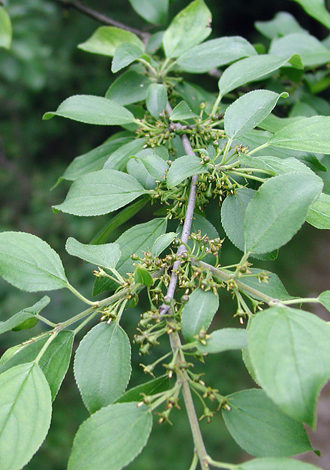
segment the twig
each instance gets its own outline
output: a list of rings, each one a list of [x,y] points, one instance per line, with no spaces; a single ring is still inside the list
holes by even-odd
[[[176,372],[178,381],[181,385],[185,405],[193,437],[195,447],[200,463],[202,470],[208,470],[209,466],[207,461],[208,455],[205,447],[193,401],[189,384],[189,378],[184,366],[186,366],[184,355],[182,353],[182,346],[178,331],[174,331],[169,335],[172,350],[174,355],[179,351],[182,364],[178,364]],[[194,175],[192,179],[183,228],[181,238],[182,243],[177,250],[178,259],[186,251],[186,246],[190,234],[195,205],[197,187],[196,187],[199,175]],[[174,263],[170,281],[165,298],[173,300],[178,279],[177,271],[181,264],[181,260],[177,259]],[[187,155],[196,156],[186,135],[182,135],[181,139]],[[163,304],[159,309],[161,314],[167,313],[170,308],[170,305]],[[170,114],[172,110],[169,104],[167,104],[167,113]],[[176,124],[177,129],[181,127],[181,124]]]
[[[85,5],[78,0],[53,0],[54,2],[67,9],[71,8],[76,10],[93,19],[103,24],[107,25],[111,25],[125,30],[133,33],[137,35],[142,38],[145,43],[150,37],[150,34],[124,24],[117,21]]]

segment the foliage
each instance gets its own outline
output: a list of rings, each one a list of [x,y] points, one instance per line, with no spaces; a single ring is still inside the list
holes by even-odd
[[[99,320],[84,336],[74,356],[74,374],[82,399],[90,415],[77,431],[68,465],[69,469],[119,470],[129,464],[145,447],[152,429],[152,416],[158,414],[158,423],[169,422],[183,398],[195,446],[190,469],[222,468],[235,470],[310,470],[318,468],[288,458],[312,450],[303,424],[316,428],[315,407],[321,389],[330,377],[330,325],[313,314],[290,306],[314,302],[329,308],[329,290],[314,299],[291,297],[276,274],[259,268],[259,260],[274,260],[280,248],[292,239],[306,221],[320,230],[330,228],[329,187],[324,183],[329,145],[330,105],[318,95],[328,87],[329,42],[313,38],[288,14],[282,13],[266,24],[259,22],[256,27],[271,40],[267,54],[239,36],[206,40],[211,32],[211,12],[203,0],[194,0],[173,18],[164,32],[144,33],[125,26],[101,26],[79,48],[90,53],[113,57],[112,72],[122,71],[104,96],[78,94],[65,99],[56,110],[44,114],[45,121],[57,116],[84,123],[123,127],[101,145],[74,159],[60,180],[73,181],[65,200],[53,210],[82,217],[116,213],[88,245],[70,237],[65,245],[68,253],[95,266],[94,295],[109,292],[102,300],[89,300],[72,285],[55,250],[37,236],[22,232],[0,233],[0,275],[22,291],[35,292],[67,289],[88,307],[79,313],[53,323],[41,312],[50,303],[47,296],[0,324],[0,332],[32,328],[39,320],[49,329],[6,351],[0,361],[0,457],[4,470],[18,470],[28,463],[45,438],[50,424],[51,406],[69,366],[73,341],[81,330]],[[238,349],[252,378],[260,388],[222,394],[191,370],[194,364],[209,354],[218,354]],[[191,392],[195,393],[203,407],[200,417],[210,421],[219,408],[232,438],[255,459],[240,465],[214,460],[206,450]],[[131,0],[132,8],[150,23],[167,24],[168,1]],[[153,377],[142,385],[127,387],[131,374],[131,342],[145,358],[141,368]],[[130,226],[112,243],[107,243],[109,234],[129,220],[149,203],[154,214],[148,222]],[[223,313],[222,299],[229,292],[236,310],[227,327],[208,332],[215,316]],[[138,321],[133,339],[123,328],[124,321],[143,298],[145,292],[149,305]],[[322,1],[300,0],[306,12],[329,28],[329,17]],[[188,75],[209,73],[218,78],[218,94],[213,94],[186,79]],[[0,46],[10,48],[11,28],[8,13],[0,6]],[[225,267],[220,262],[231,242],[242,252],[241,259]],[[205,214],[211,212],[218,213],[227,238],[223,240]],[[147,361],[151,350],[155,361]]]

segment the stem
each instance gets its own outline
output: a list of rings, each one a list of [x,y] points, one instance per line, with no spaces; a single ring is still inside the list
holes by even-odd
[[[248,292],[253,295],[257,297],[269,305],[273,304],[279,305],[283,305],[283,302],[273,298],[245,284],[234,276],[235,273],[231,272],[226,272],[222,270],[216,268],[209,264],[202,261],[195,260],[191,259],[193,264],[204,268],[210,270],[214,276],[222,280],[229,280],[234,279],[238,287],[242,290]]]
[[[219,93],[213,107],[211,112],[211,116],[214,116],[219,105],[222,97],[221,93],[219,91]]]
[[[320,303],[320,302],[318,298],[296,298],[294,299],[286,300],[282,301],[282,304],[287,305],[301,303]]]
[[[88,323],[93,319],[98,312],[96,311],[95,311],[90,314],[81,324],[76,327],[74,331],[74,335],[75,335]]]
[[[67,286],[70,291],[81,300],[88,305],[90,305],[94,307],[98,307],[99,306],[99,302],[95,302],[91,301],[86,298],[80,293],[70,284],[69,285],[69,282]]]
[[[252,155],[258,151],[269,146],[268,142],[265,143],[259,146],[247,153],[248,156]]]
[[[253,175],[238,171],[234,171],[232,170],[228,172],[231,174],[233,174],[239,176],[246,179],[251,179],[259,182],[264,183],[265,180],[263,178],[257,177]]]
[[[38,364],[41,358],[51,342],[55,339],[58,333],[59,332],[55,331],[51,333],[48,339],[43,346],[37,356],[35,360],[33,361],[37,364]]]
[[[177,372],[177,381],[181,384],[184,401],[189,421],[190,426],[192,433],[196,452],[198,456],[202,470],[209,470],[208,460],[207,462],[208,455],[204,443],[200,428],[199,423],[193,401],[189,383],[190,381],[187,372],[183,369],[178,367]],[[176,351],[181,350],[181,343],[180,338],[177,332],[174,332],[170,334],[171,345],[173,352]],[[185,361],[183,356],[184,363]]]
[[[238,468],[236,464],[230,464],[222,462],[218,462],[214,460],[210,457],[208,455],[207,460],[207,462],[212,466],[217,468],[233,470]]]
[[[198,457],[197,453],[194,453],[193,459],[191,464],[189,470],[195,470],[197,466],[198,462]]]
[[[95,20],[102,24],[114,26],[125,30],[133,33],[137,35],[142,38],[146,43],[149,38],[150,34],[128,26],[117,21],[86,6],[78,0],[52,0],[56,3],[63,7],[68,9],[70,8],[74,9]]]
[[[53,328],[56,327],[57,324],[54,323],[50,321],[44,317],[38,314],[36,314],[35,317],[40,321],[41,321],[47,325],[53,327]]]

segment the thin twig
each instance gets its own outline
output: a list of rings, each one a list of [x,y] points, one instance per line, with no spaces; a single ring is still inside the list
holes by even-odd
[[[54,2],[67,9],[72,8],[97,21],[102,24],[114,26],[125,30],[133,33],[137,35],[142,38],[145,43],[150,37],[150,34],[129,26],[125,24],[119,22],[85,5],[78,0],[53,0]]]
[[[180,364],[176,372],[178,381],[181,385],[185,405],[193,437],[195,447],[200,463],[202,470],[208,470],[209,466],[207,460],[208,456],[205,447],[191,393],[188,374],[185,369],[186,364],[184,356],[182,353],[182,346],[178,331],[174,331],[169,335],[172,350],[174,355],[179,351],[182,364]],[[181,238],[182,243],[179,247],[176,254],[178,258],[186,251],[186,246],[190,234],[194,211],[196,198],[198,175],[192,177],[190,190]],[[181,260],[177,259],[173,265],[170,281],[165,298],[173,300],[178,279],[177,271],[181,264]],[[187,155],[196,156],[186,135],[182,135],[181,140]],[[170,308],[170,305],[163,304],[159,309],[161,314],[167,313]],[[167,104],[167,113],[170,114],[172,110],[169,104]],[[174,126],[180,128],[182,127],[179,123]]]

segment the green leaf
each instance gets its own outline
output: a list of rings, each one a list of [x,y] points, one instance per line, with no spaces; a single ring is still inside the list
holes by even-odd
[[[282,246],[287,243],[300,228],[305,220],[310,207],[322,190],[323,184],[322,180],[315,175],[303,172],[295,172],[274,177],[264,183],[257,192],[246,208],[244,225],[245,245],[246,252],[261,253],[269,252]]]
[[[202,330],[206,332],[211,323],[213,318],[219,307],[219,300],[218,295],[216,295],[211,291],[205,291],[199,288],[196,288],[189,297],[189,301],[184,306],[182,310],[182,333],[187,341],[193,341],[195,336],[199,334]]]
[[[174,58],[179,57],[194,46],[200,43],[210,35],[211,31],[210,25],[212,17],[210,10],[208,9],[203,0],[195,0],[177,14],[165,32],[163,39],[163,44],[165,52],[167,58]]]
[[[271,114],[267,116],[265,120],[260,123],[259,123],[258,127],[265,130],[269,131],[273,133],[277,132],[288,125],[301,119],[304,117],[298,116],[290,118],[281,118],[273,114]]]
[[[155,153],[151,153],[144,156],[138,157],[143,165],[144,165],[149,174],[154,178],[159,180],[164,178],[165,173],[168,169],[168,164],[160,157],[156,154]]]
[[[129,390],[117,400],[117,403],[129,402],[142,400],[144,394],[145,395],[150,396],[168,390],[169,386],[169,379],[167,375],[162,376],[135,387]]]
[[[307,31],[301,27],[294,17],[290,13],[286,12],[278,12],[272,20],[268,21],[257,21],[255,24],[256,29],[265,36],[271,39],[279,37],[285,36],[291,33],[307,33]]]
[[[224,71],[219,80],[218,84],[221,96],[223,96],[233,90],[245,84],[262,79],[267,75],[275,71],[287,63],[287,58],[283,58],[268,54],[266,55],[257,55],[243,59],[233,64]]]
[[[185,101],[181,101],[173,110],[170,116],[170,120],[175,122],[178,121],[184,121],[188,119],[197,118],[198,116],[190,109],[188,105]]]
[[[44,375],[37,364],[30,363],[16,366],[0,375],[0,458],[2,470],[19,470],[30,461],[31,458],[41,445],[47,434],[49,428],[51,417],[51,396],[49,387]]]
[[[221,409],[227,427],[232,436],[241,447],[251,455],[259,457],[284,457],[299,454],[313,450],[310,444],[305,430],[302,424],[297,422],[283,413],[267,396],[263,390],[256,389],[244,390],[226,397],[226,401],[230,409],[226,408]]]
[[[145,286],[152,286],[154,281],[149,271],[143,268],[139,267],[137,267],[135,272],[134,275],[134,281],[137,283],[143,284]]]
[[[148,198],[144,196],[142,198],[126,207],[113,217],[111,219],[95,236],[92,240],[90,244],[101,244],[107,241],[109,236],[115,229],[119,227],[123,224],[128,220],[129,220],[143,208],[148,202]]]
[[[94,149],[74,159],[67,168],[63,175],[60,179],[66,179],[64,180],[74,181],[84,174],[102,169],[105,163],[114,152],[132,141],[133,137],[129,136],[121,137],[116,138],[116,133],[114,136],[102,144]]]
[[[123,106],[145,100],[146,99],[148,86],[152,83],[150,79],[146,76],[138,73],[132,70],[129,70],[118,77],[111,85],[106,94],[106,98],[116,102]]]
[[[122,255],[116,267],[116,268],[120,274],[125,276],[128,273],[134,271],[133,261],[130,256],[135,253],[139,256],[143,256],[143,252],[149,251],[158,237],[166,232],[167,222],[165,218],[156,218],[146,223],[138,224],[125,231],[115,242],[119,244]],[[93,294],[96,295],[106,290],[111,290],[117,288],[117,285],[101,278],[98,278],[95,283]]]
[[[280,175],[288,173],[300,172],[304,172],[312,175],[316,175],[312,170],[303,163],[295,158],[291,157],[284,159],[271,156],[250,157],[250,156],[243,154],[239,156],[241,163],[246,166],[271,171],[275,175]]]
[[[46,120],[50,119],[56,115],[84,123],[100,125],[121,125],[134,122],[134,115],[121,105],[106,98],[92,95],[74,95],[63,101],[55,112],[48,112],[44,114],[43,119]]]
[[[12,329],[16,331],[18,330],[32,328],[38,321],[38,319],[34,317],[41,312],[40,311],[48,305],[51,299],[47,296],[45,296],[36,303],[30,307],[25,308],[4,322],[0,322],[0,334],[8,331]]]
[[[223,328],[212,332],[207,339],[205,345],[199,343],[198,346],[199,351],[203,353],[217,353],[230,350],[243,349],[247,347],[247,334],[246,330],[242,329],[234,328]]]
[[[29,233],[17,232],[4,232],[0,234],[0,274],[6,281],[22,290],[32,292],[54,290],[67,287],[68,283],[60,257],[47,243],[36,236]]]
[[[261,293],[266,295],[274,299],[282,301],[286,300],[293,299],[293,297],[289,295],[282,282],[276,274],[268,271],[255,268],[250,268],[251,274],[257,275],[263,273],[267,278],[267,282],[263,282],[259,280],[257,276],[244,276],[239,279],[240,289],[244,291],[244,286],[248,286],[250,289],[246,291],[250,296],[258,300],[264,300],[257,293]]]
[[[202,160],[199,157],[187,155],[176,159],[171,165],[167,175],[166,181],[168,189],[172,189],[186,179],[196,174],[207,173],[208,171]]]
[[[10,18],[7,12],[3,6],[0,6],[0,47],[2,47],[8,49],[10,48],[12,39],[12,27]]]
[[[319,302],[329,311],[330,311],[330,292],[329,290],[321,293],[318,298]]]
[[[221,219],[222,225],[230,241],[239,249],[244,252],[245,245],[244,234],[242,230],[247,205],[255,195],[256,191],[249,188],[239,188],[234,194],[226,197],[221,207]],[[272,259],[276,259],[277,255],[278,254],[274,252],[261,255],[251,255],[259,259],[267,260]]]
[[[114,73],[129,65],[133,62],[143,54],[143,50],[139,47],[134,44],[128,42],[124,42],[119,45],[116,49],[114,55],[112,63],[111,70]]]
[[[242,229],[246,208],[257,192],[249,188],[240,188],[235,191],[235,193],[226,197],[221,206],[221,222],[227,236],[232,243],[239,249],[244,252],[245,242],[244,237],[244,233]]]
[[[129,340],[124,330],[116,323],[109,324],[102,322],[92,328],[82,340],[76,352],[74,364],[74,372],[76,381],[86,408],[92,413],[112,403],[120,397],[124,392],[127,386],[131,373],[130,357],[131,353]]]
[[[330,29],[330,14],[326,8],[324,0],[293,0],[301,5],[308,14],[309,15],[317,20],[329,29]]]
[[[87,41],[79,45],[78,48],[93,53],[109,56],[113,56],[117,47],[122,43],[127,42],[135,45],[143,50],[144,50],[144,44],[135,34],[116,27],[106,26],[99,27]]]
[[[53,400],[54,400],[65,376],[69,366],[71,357],[74,337],[74,333],[71,331],[60,331],[54,340],[50,344],[39,361],[39,365],[47,380],[50,388]],[[13,355],[3,362],[1,362],[0,373],[2,373],[18,365],[34,361],[38,355],[48,338],[47,336],[30,343],[20,345]]]
[[[237,36],[225,37],[211,40],[190,49],[177,60],[178,65],[181,70],[192,73],[204,73],[218,67],[248,56],[257,55],[256,51],[252,45],[248,41],[241,37]]]
[[[148,190],[156,188],[156,183],[155,178],[152,177],[140,159],[133,157],[131,157],[127,163],[126,170],[127,168],[127,173],[135,177],[144,188]]]
[[[132,176],[116,170],[103,170],[89,173],[78,178],[72,185],[63,203],[55,206],[54,209],[74,215],[85,216],[94,216],[108,213],[116,210],[134,200],[146,192],[141,184]]]
[[[321,470],[320,468],[310,464],[298,461],[298,460],[283,458],[261,458],[251,460],[240,465],[240,470]]]
[[[151,250],[151,254],[156,257],[160,255],[173,241],[177,236],[178,235],[174,232],[170,232],[159,236],[155,241],[152,246]]]
[[[184,80],[182,83],[176,83],[176,91],[180,97],[182,97],[195,114],[200,114],[200,106],[201,102],[206,103],[206,112],[211,112],[213,104],[216,98],[215,94],[207,92],[207,91],[195,84],[190,83]]]
[[[153,0],[129,0],[132,7],[141,17],[147,21],[152,24],[162,24],[166,22],[168,12],[169,4],[169,0],[157,0],[156,2]]]
[[[309,210],[306,221],[313,226],[319,229],[330,229],[330,195],[323,193],[321,193],[316,201],[312,205]]]
[[[139,139],[135,139],[123,145],[112,153],[106,161],[103,168],[109,170],[117,170],[122,171],[126,166],[130,156],[133,155],[142,150],[142,149],[145,144],[145,139],[141,138]]]
[[[330,154],[330,116],[315,116],[309,118],[301,119],[287,126],[272,136],[268,142],[268,144],[272,146],[309,152]]]
[[[167,93],[166,89],[164,85],[158,84],[151,84],[148,88],[146,100],[146,104],[147,108],[150,113],[155,119],[159,119],[160,116],[165,110],[167,102]]]
[[[248,333],[248,348],[251,361],[259,383],[273,401],[289,416],[298,421],[304,422],[314,428],[315,423],[316,401],[321,389],[330,377],[330,327],[327,323],[310,313],[285,307],[272,307],[253,317]]]
[[[254,90],[242,96],[232,103],[226,110],[224,118],[224,125],[226,133],[232,139],[240,137],[250,131],[254,128],[267,117],[275,106],[278,100],[282,97],[288,96],[287,92],[279,94],[268,90]]]
[[[292,33],[278,39],[274,39],[269,50],[269,53],[275,55],[286,58],[294,54],[300,54],[304,67],[308,67],[322,65],[326,63],[330,60],[330,51],[317,39],[313,36],[303,33]]]
[[[94,414],[81,425],[76,435],[73,445],[72,453],[69,460],[68,470],[109,470],[120,470],[131,462],[141,451],[146,444],[152,428],[152,414],[146,406],[138,407],[136,402],[120,403],[108,406],[100,410]]]
[[[75,256],[95,265],[102,267],[109,268],[114,268],[120,259],[121,253],[119,245],[115,243],[111,243],[99,245],[91,245],[83,244],[71,237],[68,237],[66,244],[66,250],[70,255]]]

